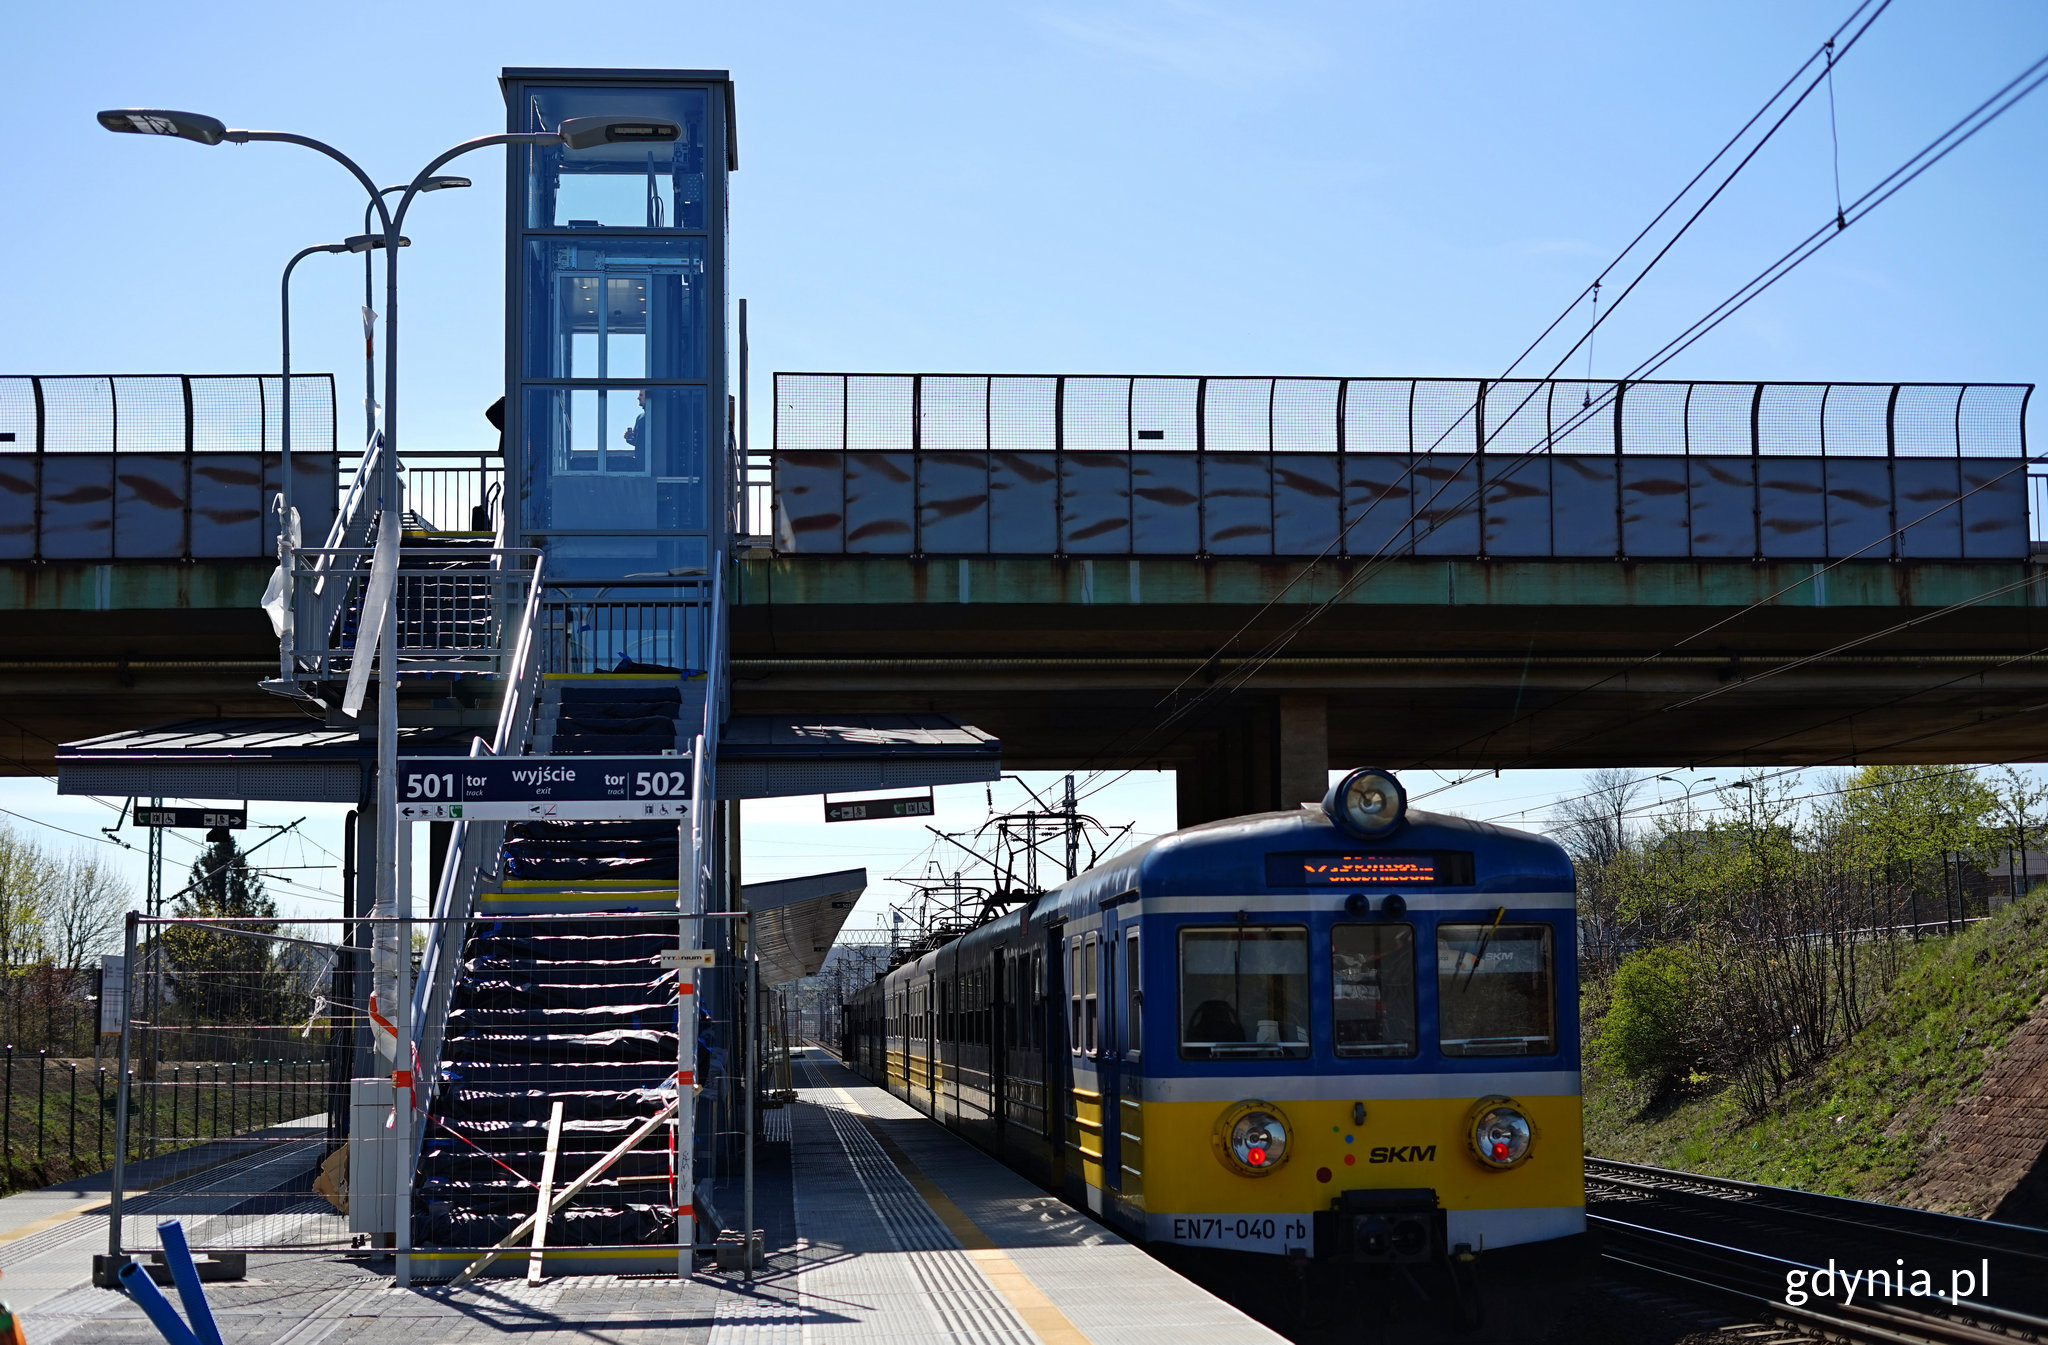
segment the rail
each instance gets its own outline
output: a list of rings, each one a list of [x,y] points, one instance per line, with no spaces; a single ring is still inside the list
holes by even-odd
[[[2048,1333],[2048,1295],[2039,1265],[2048,1259],[2048,1232],[1655,1168],[1588,1158],[1588,1224],[1601,1235],[1603,1254],[1611,1261],[1698,1288],[1736,1295],[1765,1306],[1776,1316],[1859,1340],[1948,1342],[1964,1345],[2015,1339],[2015,1332]],[[1839,1269],[1926,1270],[1941,1292],[1910,1295],[1903,1274],[1880,1291],[1857,1297],[1819,1291],[1812,1277],[1823,1260]],[[1980,1274],[1987,1263],[1999,1270],[1995,1285],[1981,1285]],[[2005,1304],[1987,1301],[2002,1288]]]

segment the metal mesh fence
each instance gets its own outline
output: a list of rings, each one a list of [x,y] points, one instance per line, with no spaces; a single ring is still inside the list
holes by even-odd
[[[283,416],[282,379],[274,375],[0,376],[0,453],[112,453],[277,452],[281,448]],[[292,432],[294,452],[336,451],[335,392],[331,374],[293,375]]]
[[[2048,518],[2028,505],[2025,418],[2031,385],[1426,379],[1194,378],[1082,375],[873,375],[777,374],[775,447],[748,465],[749,481],[771,481],[775,546],[784,553],[1133,556],[1422,554],[1431,556],[1810,559],[1864,554],[1871,536],[1889,537],[1888,556],[2001,561],[2023,557]],[[1941,515],[1906,538],[1894,513],[1901,500]]]
[[[778,373],[774,448],[785,451],[1122,451],[1154,448],[1224,452],[1471,453],[1580,452],[1688,455],[2017,456],[2025,452],[2024,409],[2032,385],[1464,380]]]

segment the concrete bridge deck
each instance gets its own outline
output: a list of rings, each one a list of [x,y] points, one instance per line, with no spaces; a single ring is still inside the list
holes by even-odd
[[[1326,735],[1329,760],[1464,767],[2048,760],[2048,573],[2040,563],[1608,561],[1395,560],[1375,566],[1259,560],[944,559],[766,556],[743,561],[733,628],[735,705],[753,711],[946,709],[1002,738],[1010,768],[1154,765],[1186,769],[1224,752],[1252,772],[1295,721]],[[1242,676],[1267,642],[1313,612],[1314,618],[1219,709],[1196,716],[1174,734],[1146,736],[1168,694]]]
[[[777,556],[762,549],[740,563],[733,626],[736,713],[940,712],[1000,736],[1011,769],[1143,764],[1189,769],[1223,751],[1254,772],[1286,731],[1324,733],[1329,759],[1463,767],[2048,760],[2048,568],[2039,562],[1816,562],[1402,559],[1375,565],[1232,558],[1210,560]],[[286,707],[255,685],[275,661],[275,640],[258,605],[270,561],[23,563],[0,568],[0,771],[48,774],[55,743],[192,716],[274,714]],[[1163,735],[1146,735],[1172,688],[1239,676],[1269,638],[1331,602],[1230,700]],[[1243,628],[1223,659],[1204,663]]]

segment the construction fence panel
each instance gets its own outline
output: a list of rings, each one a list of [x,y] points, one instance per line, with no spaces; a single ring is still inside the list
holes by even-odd
[[[351,1247],[345,1173],[348,1079],[362,1067],[367,991],[363,950],[303,929],[266,920],[135,918],[134,954],[124,965],[126,1017],[121,1040],[128,1063],[125,1098],[110,1096],[112,1149],[124,1165],[122,1184],[131,1192],[118,1205],[117,1247],[126,1254],[159,1250],[158,1221],[180,1219],[191,1246],[200,1251],[336,1250]]]

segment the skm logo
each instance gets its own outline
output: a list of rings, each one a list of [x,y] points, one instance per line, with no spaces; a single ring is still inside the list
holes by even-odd
[[[1389,1163],[1434,1162],[1436,1157],[1436,1145],[1410,1145],[1406,1146],[1378,1146],[1370,1150],[1368,1161],[1373,1164]]]

